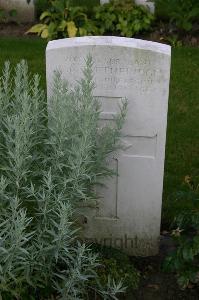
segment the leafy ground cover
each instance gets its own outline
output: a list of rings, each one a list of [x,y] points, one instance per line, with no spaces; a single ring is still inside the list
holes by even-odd
[[[131,0],[127,0],[123,2],[116,0],[118,1],[112,1],[103,5],[99,5],[93,8],[92,12],[90,7],[86,7],[70,6],[66,1],[53,1],[49,3],[49,7],[42,13],[37,24],[33,25],[28,31],[28,33],[36,34],[47,40],[69,37],[91,35],[106,35],[104,34],[121,36],[132,37],[139,33],[149,31],[154,20],[154,16],[145,8],[142,6],[136,6]]]
[[[168,227],[176,212],[191,204],[186,199],[177,201],[176,193],[180,190],[185,176],[189,175],[193,177],[198,176],[199,170],[199,157],[198,153],[199,145],[199,121],[198,117],[199,109],[199,90],[198,86],[199,74],[199,48],[180,47],[172,50],[172,56],[171,77],[169,107],[167,139],[164,187],[163,214],[163,228]],[[12,63],[16,63],[22,58],[27,60],[32,72],[36,72],[41,75],[43,88],[45,85],[45,52],[46,42],[40,39],[18,38],[0,38],[0,68],[2,68],[4,61],[9,59]]]
[[[46,42],[40,39],[34,38],[36,39],[26,38],[1,38],[0,41],[0,69],[2,70],[3,65],[6,59],[7,60],[8,60],[12,63],[17,63],[23,58],[27,61],[30,69],[32,73],[38,73],[41,77],[41,83],[44,88],[45,84],[45,54]]]
[[[0,77],[0,129],[0,178],[0,187],[1,193],[0,200],[0,263],[1,267],[0,286],[0,299],[26,299],[30,289],[40,294],[39,299],[46,299],[52,294],[61,299],[87,299],[90,292],[98,294],[103,299],[116,299],[115,294],[124,292],[120,276],[118,281],[103,276],[103,283],[98,283],[96,271],[100,268],[95,254],[83,244],[76,241],[76,230],[73,225],[78,216],[73,214],[73,208],[81,201],[90,201],[96,198],[93,191],[93,187],[96,183],[96,177],[99,173],[101,178],[111,175],[105,164],[106,155],[117,149],[121,129],[125,119],[127,104],[124,102],[113,124],[99,128],[100,109],[93,96],[94,85],[92,79],[92,58],[88,56],[82,78],[74,89],[70,91],[58,72],[54,76],[53,83],[52,100],[47,113],[46,106],[46,98],[39,86],[39,75],[29,76],[27,63],[23,60],[17,64],[13,73],[10,68],[10,63],[6,62]],[[138,274],[134,268],[131,277]],[[107,288],[102,287],[105,281]],[[116,268],[116,261],[112,263]],[[48,125],[47,119],[51,120]]]

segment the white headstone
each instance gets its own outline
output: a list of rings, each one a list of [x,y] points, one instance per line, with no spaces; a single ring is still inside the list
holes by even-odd
[[[135,0],[135,3],[138,4],[143,5],[149,8],[149,10],[153,13],[154,13],[155,7],[153,0],[149,1],[151,0]],[[107,0],[100,0],[100,4],[108,3],[111,1]]]
[[[94,62],[93,70],[96,87],[93,94],[102,104],[103,112],[101,118],[111,122],[118,109],[118,105],[125,96],[128,100],[128,111],[123,133],[122,141],[125,147],[124,151],[121,151],[112,157],[112,166],[119,175],[106,182],[106,188],[101,189],[99,193],[102,198],[97,206],[83,208],[82,213],[87,221],[84,225],[84,236],[87,240],[109,246],[117,247],[132,255],[155,255],[158,251],[160,228],[163,183],[167,114],[170,72],[170,46],[143,40],[117,37],[81,37],[48,42],[46,57],[48,96],[51,92],[50,88],[54,70],[60,69],[67,80],[72,84],[81,78],[87,55],[92,54]]]
[[[151,0],[135,0],[135,3],[140,5],[144,5],[144,6],[148,7],[149,11],[150,10],[153,14],[155,10],[155,6],[153,0],[149,1]]]
[[[109,0],[100,0],[100,4],[102,4],[109,3]]]

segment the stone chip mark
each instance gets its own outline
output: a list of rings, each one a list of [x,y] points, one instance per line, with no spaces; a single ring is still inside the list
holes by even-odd
[[[124,98],[122,97],[113,97],[99,96],[95,96],[95,99],[100,102],[102,111],[100,115],[100,119],[103,120],[113,120],[115,116],[119,113],[122,102]]]
[[[122,138],[123,152],[123,156],[134,157],[156,158],[157,144],[157,134],[153,136],[127,136]]]

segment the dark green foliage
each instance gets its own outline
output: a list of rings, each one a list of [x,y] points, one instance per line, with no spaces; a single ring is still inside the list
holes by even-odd
[[[98,34],[114,34],[123,36],[128,37],[132,37],[140,32],[144,32],[150,29],[154,18],[152,14],[143,6],[136,6],[132,0],[119,1],[121,0],[111,0],[110,3],[99,6],[95,8],[95,12],[96,26],[99,30]]]
[[[194,23],[197,23],[199,19],[199,1],[195,0],[154,0],[155,3],[158,17],[163,17],[163,19],[168,19],[171,23],[175,25],[178,30],[188,32],[192,30],[193,28]]]
[[[49,0],[35,0],[34,4],[35,3],[36,12],[36,16],[39,17],[42,13],[44,11],[47,9],[48,9],[49,4]]]
[[[99,4],[99,0],[91,0],[93,1],[87,0],[71,0],[67,1],[69,2],[71,6],[80,6],[87,7],[89,11],[91,8],[91,11],[93,7]],[[38,18],[42,13],[48,9],[50,0],[35,0],[35,4],[37,16]]]
[[[74,7],[70,5],[68,0],[53,0],[49,2],[48,9],[41,14],[40,19],[41,23],[35,25],[29,29],[28,33],[36,33],[43,38],[50,40],[60,38],[69,37],[73,37],[77,35],[81,35],[82,28],[87,27],[88,18],[86,12],[87,12],[86,8],[76,6]]]
[[[89,35],[101,35],[106,34],[119,35],[129,37],[131,37],[139,33],[150,29],[151,26],[154,19],[153,15],[143,6],[137,6],[130,0],[120,1],[122,0],[111,0],[110,3],[96,6],[91,13],[89,7],[85,7],[71,6],[67,0],[53,0],[49,2],[49,8],[41,14],[40,19],[41,23],[35,25],[27,32],[36,33],[42,37],[50,40],[59,38]]]
[[[96,5],[100,5],[100,0],[91,0],[93,1],[87,0],[70,0],[70,5],[73,6],[80,6],[87,7],[88,11],[92,12],[93,7],[98,6]]]
[[[93,243],[92,248],[96,253],[99,253],[99,257],[101,264],[101,265],[98,269],[97,274],[98,272],[99,279],[102,285],[107,282],[108,277],[112,276],[111,277],[119,279],[119,278],[123,278],[124,282],[124,285],[128,287],[129,290],[136,289],[138,288],[140,278],[140,274],[139,273],[135,268],[129,258],[126,254],[116,249],[109,247],[101,246]]]
[[[185,181],[183,185],[183,190],[176,195],[176,200],[174,201],[185,201],[190,204],[188,208],[188,206],[181,211],[180,214],[175,217],[174,224],[175,224],[180,228],[182,228],[187,231],[190,230],[194,230],[195,232],[199,232],[199,176],[193,179],[189,176],[185,176]]]
[[[189,203],[189,207],[187,207],[178,214],[175,219],[173,225],[177,227],[177,229],[173,230],[172,234],[176,242],[177,249],[167,258],[164,264],[164,269],[177,272],[178,282],[181,287],[185,288],[191,283],[199,284],[199,177],[195,177],[193,181],[191,177],[187,176],[185,179],[184,189],[178,193],[176,201],[181,201],[182,197]]]

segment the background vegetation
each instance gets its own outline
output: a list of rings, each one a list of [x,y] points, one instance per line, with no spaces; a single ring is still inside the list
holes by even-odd
[[[89,35],[104,35],[102,34],[117,35],[131,37],[141,32],[149,30],[154,19],[154,16],[143,6],[138,6],[131,0],[120,1],[118,0],[111,0],[110,2],[103,5],[92,6],[73,6],[66,0],[54,0],[48,2],[49,4],[45,11],[41,14],[39,23],[30,28],[28,32],[37,34],[44,38],[50,40],[59,38]]]
[[[38,19],[40,15],[39,25],[32,27],[31,32],[36,33],[44,38],[51,39],[70,36],[95,35],[103,34],[127,36],[132,37],[140,33],[143,34],[148,31],[160,30],[165,40],[173,45],[180,45],[179,40],[184,38],[184,34],[193,34],[197,35],[198,30],[199,8],[199,2],[194,0],[154,0],[155,8],[155,17],[147,11],[145,7],[136,5],[135,1],[131,0],[110,0],[110,3],[99,5],[99,1],[94,1],[90,2],[86,0],[81,1],[75,0],[71,1],[63,0],[37,0],[36,3]]]

